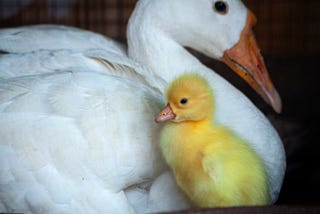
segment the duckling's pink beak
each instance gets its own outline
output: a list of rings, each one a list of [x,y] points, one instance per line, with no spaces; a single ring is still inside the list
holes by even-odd
[[[225,63],[248,83],[267,103],[271,105],[276,112],[280,113],[282,108],[282,104],[281,99],[270,78],[263,59],[258,46],[254,35],[252,29],[257,21],[255,16],[252,12],[248,12],[247,20],[246,25],[241,34],[240,39],[232,48],[225,51],[222,60]]]
[[[175,118],[176,116],[173,111],[169,103],[168,103],[166,107],[156,116],[155,121],[155,122],[159,123],[167,121]]]

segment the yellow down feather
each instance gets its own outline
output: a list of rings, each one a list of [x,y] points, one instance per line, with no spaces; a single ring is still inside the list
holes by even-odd
[[[160,139],[160,145],[164,158],[172,170],[177,183],[196,207],[218,207],[229,206],[264,205],[269,203],[268,184],[266,173],[263,163],[253,149],[242,139],[226,127],[213,123],[214,100],[213,93],[209,85],[204,78],[192,73],[188,73],[178,78],[168,87],[167,94],[167,102],[175,117],[165,124],[161,132]]]

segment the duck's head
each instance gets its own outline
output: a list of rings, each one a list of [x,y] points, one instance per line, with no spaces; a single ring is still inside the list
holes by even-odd
[[[280,96],[273,85],[270,78],[252,30],[257,21],[255,15],[245,7],[243,3],[239,0],[159,0],[155,1],[151,0],[139,0],[140,6],[144,10],[141,14],[147,13],[151,16],[143,16],[145,21],[151,23],[153,27],[161,29],[164,33],[183,46],[192,48],[208,56],[222,61],[245,80],[268,103],[271,105],[276,112],[280,112],[282,107]],[[141,29],[146,29],[141,24]]]
[[[208,83],[205,79],[194,73],[188,73],[179,77],[172,82],[169,86],[166,93],[167,105],[158,115],[155,120],[157,122],[163,122],[169,120],[174,122],[193,121],[198,121],[207,119],[211,119],[214,104],[212,91]]]

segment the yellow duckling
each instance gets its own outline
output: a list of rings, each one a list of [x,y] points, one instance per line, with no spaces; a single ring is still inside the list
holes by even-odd
[[[156,118],[156,122],[162,122],[170,120],[162,129],[160,139],[160,145],[164,158],[172,170],[177,183],[196,207],[246,206],[253,205],[264,205],[269,203],[268,184],[267,178],[263,163],[252,148],[242,139],[226,127],[214,123],[213,113],[214,109],[214,99],[212,91],[206,80],[198,75],[192,73],[188,73],[178,78],[168,87],[166,95],[168,104],[164,109]]]

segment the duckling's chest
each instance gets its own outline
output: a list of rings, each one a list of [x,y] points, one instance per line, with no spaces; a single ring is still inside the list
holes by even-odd
[[[180,125],[171,124],[164,127],[161,134],[161,147],[164,157],[176,175],[178,175],[186,179],[191,179],[191,175],[198,174],[198,175],[202,173],[202,161],[204,154],[203,152],[208,142],[207,140],[203,138],[204,134],[207,131],[204,127],[193,125],[184,126]]]

